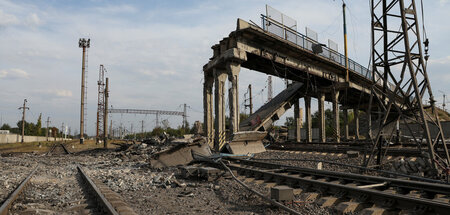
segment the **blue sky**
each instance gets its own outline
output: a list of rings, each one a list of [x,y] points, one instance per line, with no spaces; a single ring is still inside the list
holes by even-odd
[[[189,121],[202,120],[202,67],[212,55],[211,47],[236,28],[236,19],[240,18],[260,24],[260,14],[264,13],[266,3],[298,21],[298,30],[303,33],[306,26],[318,32],[320,41],[324,43],[329,39],[336,41],[342,51],[342,22],[341,1],[324,0],[316,1],[303,0],[271,1],[126,1],[105,1],[101,0],[77,1],[48,0],[44,1],[16,1],[0,0],[0,77],[0,115],[3,123],[15,124],[22,116],[18,108],[27,97],[30,110],[26,120],[35,121],[41,112],[44,118],[51,117],[52,125],[60,126],[63,122],[71,127],[72,132],[79,130],[79,110],[81,71],[81,50],[78,46],[78,39],[82,37],[92,38],[89,53],[87,133],[94,134],[96,110],[98,69],[100,64],[105,64],[111,84],[111,104],[118,108],[181,110],[181,104],[186,103],[191,107],[188,111]],[[443,99],[441,91],[449,94],[450,43],[448,39],[450,27],[445,20],[450,20],[450,2],[446,0],[425,1],[425,22],[430,43],[430,58],[428,70],[434,93],[439,102]],[[348,10],[349,56],[363,65],[368,65],[370,48],[369,1],[347,1]],[[242,102],[247,84],[252,84],[255,97],[255,108],[259,107],[268,96],[264,89],[267,76],[243,69],[240,78],[240,96]],[[140,125],[138,121],[145,120],[145,129],[149,130],[155,125],[154,116],[116,115],[112,116],[115,127],[121,123],[129,128],[132,123],[136,129]],[[179,126],[181,117],[167,117],[172,127]],[[277,78],[274,83],[276,93],[283,89],[283,81]]]

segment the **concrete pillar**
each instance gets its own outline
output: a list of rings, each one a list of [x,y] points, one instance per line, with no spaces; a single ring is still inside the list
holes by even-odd
[[[213,112],[212,114],[213,108],[213,90],[214,78],[213,74],[209,74],[205,73],[204,83],[203,90],[203,94],[204,116],[204,127],[205,135],[207,138],[207,143],[211,146],[209,147],[213,147],[214,139],[214,135],[213,128],[214,124],[213,119]]]
[[[225,70],[215,69],[214,70],[215,87],[214,91],[215,97],[214,101],[215,105],[215,110],[214,127],[215,131],[214,140],[215,138],[214,145],[214,149],[217,151],[222,147],[225,141],[225,98],[224,100],[225,94],[225,83],[227,79],[227,74]]]
[[[353,109],[354,114],[355,130],[355,139],[358,140],[360,139],[359,126],[359,110],[357,109]]]
[[[306,96],[304,99],[305,103],[305,109],[306,127],[306,142],[312,142],[312,124],[311,107],[311,98],[310,96]]]
[[[340,130],[339,107],[338,101],[339,95],[339,91],[337,91],[332,93],[333,112],[333,128],[334,126],[336,137],[335,135],[335,140],[338,144],[340,141]]]
[[[319,141],[322,142],[326,142],[326,138],[325,121],[325,111],[324,106],[325,98],[325,94],[320,92],[318,98],[319,117]]]
[[[302,115],[300,107],[299,100],[296,100],[294,104],[294,115],[295,131],[296,141],[297,143],[301,142],[301,119]]]
[[[344,107],[343,112],[344,120],[343,118],[344,124],[344,138],[346,141],[349,140],[349,131],[348,116],[348,110],[349,109],[345,108]]]
[[[240,67],[240,63],[233,62],[229,62],[226,66],[227,72],[228,74],[228,78],[231,83],[229,103],[230,113],[230,131],[233,133],[238,132],[239,128],[239,99],[238,86]]]

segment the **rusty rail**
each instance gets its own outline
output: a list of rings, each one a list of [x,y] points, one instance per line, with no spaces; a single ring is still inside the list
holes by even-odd
[[[274,181],[280,184],[287,184],[295,188],[302,187],[318,191],[325,195],[333,195],[342,194],[347,198],[358,198],[364,196],[364,202],[375,203],[381,199],[391,202],[390,208],[402,210],[410,210],[418,207],[423,208],[430,212],[441,214],[450,214],[450,203],[439,201],[432,197],[428,198],[408,195],[410,191],[419,191],[432,196],[447,195],[450,193],[450,186],[448,185],[430,183],[388,178],[336,172],[301,168],[293,168],[282,165],[264,162],[249,161],[240,159],[229,159],[233,162],[227,166],[233,170],[237,170],[239,174],[267,181]],[[409,192],[400,192],[391,193],[382,191],[389,189],[398,189]],[[379,182],[383,182],[383,186],[378,186]],[[375,184],[378,188],[370,188]]]
[[[119,214],[115,209],[113,206],[106,198],[102,193],[95,183],[92,181],[82,168],[81,166],[77,165],[77,168],[81,175],[84,181],[85,180],[86,181],[88,185],[91,189],[93,191],[93,195],[95,195],[98,201],[101,205],[107,214],[115,215],[119,215]]]
[[[0,215],[6,215],[11,207],[13,203],[19,196],[27,185],[32,177],[38,169],[39,165],[37,165],[34,169],[22,182],[6,200],[5,200],[0,208]]]
[[[61,144],[60,144],[63,149],[66,153],[67,154],[71,154],[71,153],[62,142]]]

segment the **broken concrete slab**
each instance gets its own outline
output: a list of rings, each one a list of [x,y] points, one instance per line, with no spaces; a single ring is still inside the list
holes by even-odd
[[[210,149],[205,140],[202,138],[200,139],[196,139],[193,143],[189,143],[179,144],[173,147],[153,155],[150,161],[150,166],[154,168],[161,168],[188,164],[194,160],[194,156],[205,156],[207,157],[212,155]]]
[[[262,141],[265,137],[267,134],[266,132],[252,131],[245,131],[243,132],[238,132],[234,133],[232,137],[232,141],[226,144],[226,148],[230,153],[235,154],[240,154],[244,155],[249,154],[265,152],[266,151]]]
[[[257,153],[265,152],[265,149],[263,144],[261,143],[263,142],[255,141],[248,141],[244,142],[236,142],[228,143],[226,147],[230,153],[235,154],[243,155]]]

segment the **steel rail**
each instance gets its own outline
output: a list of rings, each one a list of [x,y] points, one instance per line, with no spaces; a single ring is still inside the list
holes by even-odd
[[[381,183],[386,182],[388,186],[393,186],[401,188],[407,190],[420,190],[432,194],[439,194],[450,195],[450,185],[443,184],[409,180],[398,179],[385,177],[364,175],[352,173],[313,169],[273,163],[249,160],[229,157],[228,160],[235,161],[240,164],[253,166],[268,169],[276,169],[285,171],[291,173],[295,173],[314,176],[319,177],[327,178],[331,180],[337,180],[354,181],[359,182],[363,184],[368,184]]]
[[[335,194],[339,193],[351,198],[361,198],[368,202],[376,203],[383,199],[391,201],[391,207],[405,210],[409,210],[418,206],[422,206],[436,213],[447,214],[450,212],[450,204],[429,199],[421,198],[400,194],[395,194],[369,188],[359,188],[361,187],[347,185],[324,181],[293,175],[288,175],[274,171],[257,169],[249,167],[241,166],[238,164],[228,164],[229,168],[236,170],[241,173],[245,172],[247,176],[254,176],[257,178],[263,178],[266,180],[276,181],[279,183],[289,183],[293,186],[309,185],[317,190],[326,191],[331,194]],[[378,183],[378,181],[372,181],[372,185]],[[389,186],[389,181],[386,185]],[[367,177],[368,180],[371,177]],[[446,186],[448,191],[448,186]]]
[[[50,149],[45,155],[47,156],[51,154],[56,147],[56,143],[53,143]]]
[[[421,181],[433,183],[448,184],[450,183],[444,181],[433,179],[405,174],[390,171],[378,169],[376,169],[354,165],[335,162],[329,160],[311,159],[287,159],[279,158],[281,159],[275,158],[252,158],[252,161],[268,161],[266,160],[275,161],[293,161],[312,162],[316,162],[316,163],[320,162],[332,165],[340,166],[358,169],[364,171],[377,172],[389,175],[393,175],[407,178],[411,180]]]
[[[5,200],[0,208],[0,215],[4,215],[8,214],[9,210],[11,207],[13,203],[19,196],[27,185],[32,177],[38,169],[39,165],[37,165],[34,169],[21,183],[7,199]]]
[[[85,172],[80,165],[76,165],[78,170],[81,174],[82,178],[86,181],[88,185],[91,189],[96,197],[98,201],[105,210],[106,213],[113,215],[119,215],[119,214],[112,205],[106,198],[102,193],[95,183],[93,182]]]
[[[71,154],[71,153],[62,142],[61,144],[60,144],[62,148],[63,148],[66,153],[67,154]]]
[[[325,147],[320,147],[312,145],[303,146],[287,145],[281,145],[271,144],[268,149],[284,151],[290,150],[293,151],[301,151],[316,152],[339,153],[345,153],[349,151],[369,152],[369,149],[362,146],[340,146],[336,145],[335,147],[331,146]],[[385,155],[394,156],[417,157],[422,156],[422,151],[412,148],[389,148]],[[443,151],[439,149],[438,153],[442,153]]]

